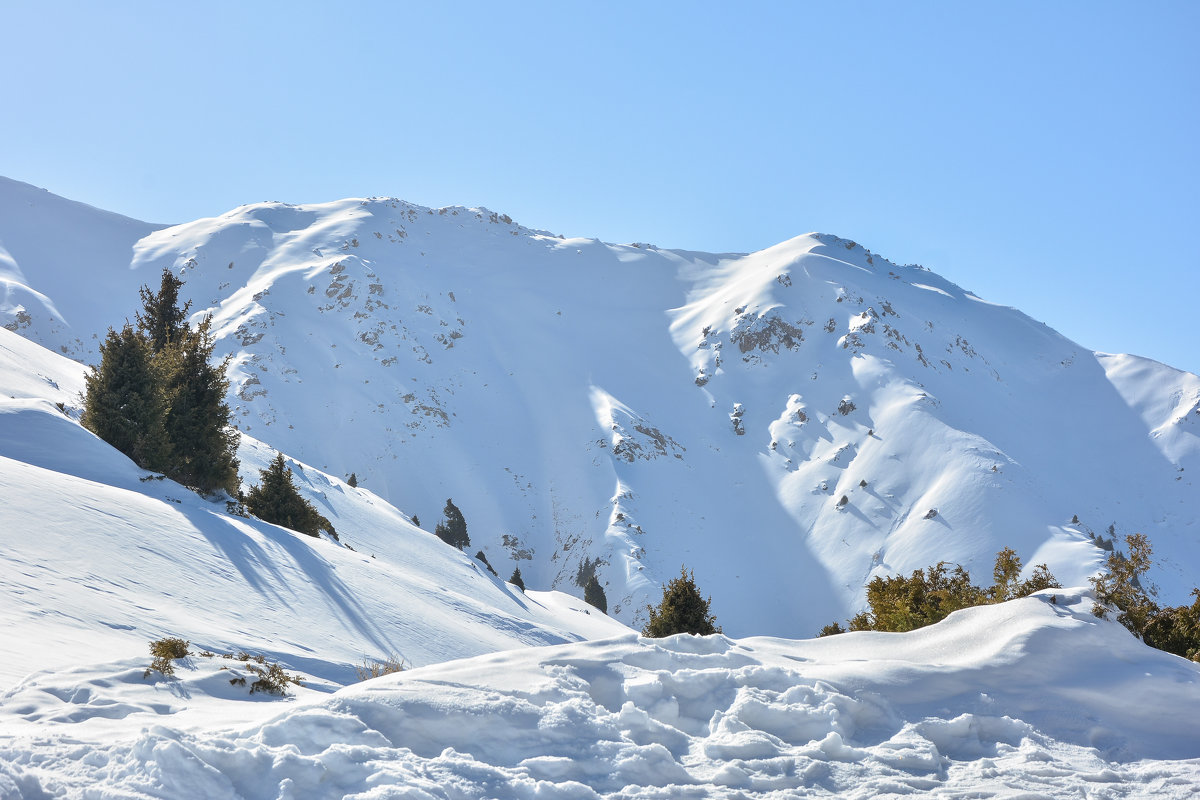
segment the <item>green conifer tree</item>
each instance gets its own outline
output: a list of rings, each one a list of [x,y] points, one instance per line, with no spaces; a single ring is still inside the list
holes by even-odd
[[[247,509],[262,520],[313,536],[318,536],[320,530],[325,530],[337,538],[332,524],[310,503],[299,494],[293,481],[291,469],[287,466],[282,453],[278,453],[272,462],[260,472],[260,483],[249,490],[245,502]]]
[[[147,286],[141,286],[140,293],[143,305],[143,311],[137,315],[138,328],[149,343],[154,353],[159,353],[169,345],[180,343],[189,331],[187,316],[190,306],[190,300],[181,307],[178,302],[178,292],[183,282],[164,267],[162,271],[159,293],[155,293]]]
[[[120,332],[110,329],[104,342],[100,345],[101,363],[84,376],[86,386],[82,424],[145,469],[160,471],[168,467],[170,448],[164,426],[165,400],[161,380],[146,342],[127,323]]]
[[[173,459],[169,476],[204,493],[224,490],[235,496],[238,490],[237,433],[230,425],[230,410],[224,399],[229,384],[226,375],[227,361],[211,364],[214,342],[210,334],[211,318],[207,318],[194,330],[186,330],[178,344],[171,344],[157,356],[165,365],[169,406],[164,424],[173,449]]]
[[[460,510],[453,504],[452,499],[447,499],[444,511],[444,520],[436,525],[435,534],[448,544],[462,550],[470,545],[470,541],[465,520]]]
[[[587,582],[584,588],[584,598],[587,603],[595,608],[599,609],[602,613],[607,614],[607,602],[606,595],[603,588],[594,574],[593,574]]]
[[[515,568],[513,573],[508,582],[518,587],[523,592],[525,591],[526,587],[520,572],[519,566]]]
[[[650,617],[642,631],[642,635],[651,638],[660,638],[681,633],[708,635],[722,632],[715,624],[715,616],[710,613],[711,598],[704,599],[695,583],[694,573],[689,574],[685,567],[681,567],[681,575],[671,580],[663,590],[663,596],[658,608],[648,606]]]

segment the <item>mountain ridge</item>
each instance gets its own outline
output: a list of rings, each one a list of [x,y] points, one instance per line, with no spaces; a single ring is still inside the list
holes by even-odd
[[[85,359],[91,344],[78,325],[105,328],[133,312],[137,287],[165,268],[182,277],[195,314],[213,313],[219,354],[232,357],[230,402],[239,428],[323,470],[358,478],[409,513],[434,520],[448,495],[465,511],[474,542],[502,572],[518,564],[530,585],[577,590],[593,571],[603,579],[614,616],[636,626],[661,584],[687,562],[730,632],[805,635],[861,606],[863,586],[872,575],[911,570],[944,559],[986,571],[997,549],[1013,545],[1028,565],[1046,560],[1065,582],[1080,584],[1101,561],[1094,537],[1145,530],[1163,557],[1164,591],[1178,602],[1190,586],[1183,566],[1198,557],[1199,508],[1186,467],[1200,468],[1200,379],[1128,356],[1103,359],[1014,309],[989,303],[920,266],[898,266],[847,239],[810,233],[751,254],[707,254],[552,236],[483,209],[427,209],[400,201],[356,198],[325,204],[251,204],[217,217],[152,230],[129,243],[126,258],[98,267],[113,283],[82,296],[38,281],[37,258],[22,257],[27,280],[75,321],[74,336],[19,321],[14,301],[0,307],[0,324]],[[0,246],[10,235],[0,219]]]

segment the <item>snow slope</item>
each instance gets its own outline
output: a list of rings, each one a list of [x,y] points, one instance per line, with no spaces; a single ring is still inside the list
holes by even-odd
[[[811,641],[682,636],[644,641],[632,634],[600,641],[527,649],[434,665],[293,702],[269,720],[221,729],[186,730],[176,726],[177,693],[128,677],[134,664],[115,664],[74,684],[28,681],[3,698],[0,723],[15,738],[0,741],[0,794],[6,797],[405,798],[684,798],[897,797],[1047,798],[1192,797],[1200,788],[1200,742],[1193,723],[1200,708],[1200,666],[1142,646],[1117,624],[1092,617],[1087,595],[1064,591],[958,612],[937,625],[908,634],[851,634]],[[180,670],[192,706],[228,707],[218,660],[194,656]],[[62,738],[48,719],[74,714],[83,717],[100,701],[127,708],[146,725],[112,736],[110,725],[79,722]]]
[[[504,575],[519,564],[529,586],[580,593],[593,570],[602,578],[613,615],[634,626],[682,561],[693,569],[727,633],[803,636],[862,607],[864,584],[875,574],[910,571],[945,558],[986,575],[997,550],[1013,545],[1028,565],[1045,561],[1065,583],[1083,585],[1104,554],[1092,541],[1143,530],[1155,545],[1164,600],[1181,603],[1195,580],[1188,567],[1200,560],[1200,496],[1190,476],[1200,467],[1200,378],[1137,357],[1093,354],[1013,309],[998,307],[920,267],[900,266],[838,237],[810,233],[750,255],[711,254],[554,237],[484,209],[428,209],[392,199],[354,199],[300,206],[264,202],[174,227],[143,226],[6,181],[0,196],[21,218],[0,217],[0,244],[16,255],[27,292],[39,292],[70,322],[72,337],[24,318],[11,300],[0,315],[24,335],[85,360],[92,358],[92,334],[133,315],[138,287],[167,267],[182,276],[195,313],[213,313],[221,352],[233,356],[231,401],[240,429],[330,474],[358,476],[363,486],[432,527],[447,496],[465,512],[473,542]],[[70,262],[58,228],[115,244],[86,258],[90,269],[76,281],[54,265]],[[32,242],[19,232],[34,222],[43,233]]]
[[[7,686],[31,672],[132,657],[148,662],[148,641],[176,635],[213,650],[258,652],[315,678],[341,684],[353,679],[355,664],[397,655],[416,665],[494,651],[611,635],[626,628],[572,598],[550,592],[522,592],[488,574],[482,565],[419,529],[383,499],[304,465],[293,464],[297,486],[338,527],[342,544],[300,535],[260,521],[228,514],[224,502],[214,503],[139,468],[74,421],[84,367],[0,329],[0,595],[0,631],[4,631],[5,653],[0,662],[0,685]],[[248,486],[274,456],[274,451],[245,435],[239,453]]]

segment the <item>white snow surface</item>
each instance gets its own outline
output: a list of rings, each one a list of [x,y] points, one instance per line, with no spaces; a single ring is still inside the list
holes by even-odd
[[[7,797],[204,798],[692,798],[890,797],[1053,798],[1193,797],[1200,789],[1200,741],[1193,722],[1200,707],[1200,665],[1144,647],[1116,624],[1092,617],[1087,593],[1051,590],[1022,600],[958,612],[935,626],[907,634],[857,633],[810,641],[685,635],[650,641],[631,634],[603,640],[520,650],[430,666],[349,686],[326,696],[311,691],[285,700],[257,701],[229,690],[227,660],[194,655],[179,667],[179,681],[143,681],[137,663],[117,662],[42,679],[34,675],[2,698],[0,721],[13,738],[0,739],[0,794]],[[197,728],[187,722],[222,714],[232,725]]]
[[[505,576],[518,564],[529,587],[579,594],[588,574],[599,575],[613,616],[637,628],[662,585],[685,563],[716,602],[715,611],[727,634],[805,636],[860,609],[869,578],[948,560],[986,578],[996,551],[1013,546],[1029,568],[1043,560],[1064,583],[1083,586],[1104,555],[1091,538],[1148,533],[1160,563],[1155,577],[1167,603],[1185,602],[1200,555],[1200,378],[1139,357],[1095,355],[1014,309],[990,304],[923,267],[895,265],[852,241],[811,233],[749,255],[711,254],[554,237],[486,209],[430,209],[383,197],[319,204],[258,203],[171,228],[139,223],[0,178],[0,232],[10,289],[0,323],[71,357],[94,362],[96,337],[134,314],[138,289],[166,267],[182,277],[195,314],[213,313],[219,353],[232,356],[230,401],[239,429],[332,476],[356,473],[363,487],[432,527],[451,496],[468,520],[472,541]]]
[[[813,233],[743,257],[559,239],[484,210],[421,208],[393,200],[349,200],[317,206],[256,205],[175,228],[134,222],[0,178],[0,454],[0,798],[496,798],[902,796],[1041,798],[1193,797],[1200,789],[1200,666],[1142,646],[1117,624],[1094,618],[1084,589],[1049,590],[1024,600],[959,612],[936,626],[907,634],[849,634],[823,639],[693,637],[641,640],[626,625],[685,560],[729,634],[805,635],[859,608],[868,578],[944,560],[966,563],[984,581],[996,549],[1012,544],[1030,565],[1045,560],[1065,583],[1082,586],[1102,555],[1087,535],[1145,530],[1154,542],[1165,601],[1178,603],[1195,580],[1200,378],[1136,356],[1089,353],[1012,309],[990,305],[920,267],[898,267],[845,240]],[[211,310],[232,366],[244,486],[282,449],[301,492],[335,524],[341,540],[307,537],[249,518],[139,468],[77,424],[85,367],[100,334],[134,314],[138,285],[156,282],[161,265],[182,274],[198,315]],[[417,511],[431,529],[448,495],[465,511],[473,541],[505,577],[519,564],[531,589],[524,594],[411,522]],[[247,693],[245,651],[279,663],[303,681],[282,698]],[[174,680],[146,673],[149,641],[169,635],[192,642]],[[577,600],[578,580],[593,568],[606,585],[615,620]],[[354,665],[396,656],[414,668],[359,684]]]
[[[553,592],[522,592],[489,574],[483,565],[427,534],[382,499],[300,463],[291,462],[296,486],[335,524],[342,543],[305,536],[256,520],[229,514],[223,501],[213,502],[139,468],[55,406],[61,402],[69,413],[79,398],[84,367],[0,329],[0,597],[0,626],[6,645],[0,664],[0,685],[37,671],[145,654],[149,640],[179,635],[204,648],[258,652],[321,679],[344,683],[354,676],[354,664],[396,655],[418,665],[499,650],[610,635],[627,629],[572,597]],[[275,451],[244,435],[238,454],[246,484],[254,483]]]

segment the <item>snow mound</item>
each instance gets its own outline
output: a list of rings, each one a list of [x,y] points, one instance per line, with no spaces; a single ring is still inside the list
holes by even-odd
[[[814,641],[681,636],[651,641],[634,636],[495,654],[417,669],[347,687],[329,696],[295,701],[274,719],[238,730],[194,733],[162,724],[120,741],[84,742],[74,737],[26,739],[0,745],[0,780],[30,796],[105,796],[506,798],[869,797],[926,794],[949,797],[1190,796],[1200,788],[1200,743],[1190,725],[1200,707],[1200,666],[1142,646],[1117,625],[1091,617],[1087,594],[1058,590],[1005,604],[960,611],[938,625],[908,634],[850,634]],[[117,696],[159,691],[132,681]],[[218,705],[232,700],[208,695],[195,700]]]

